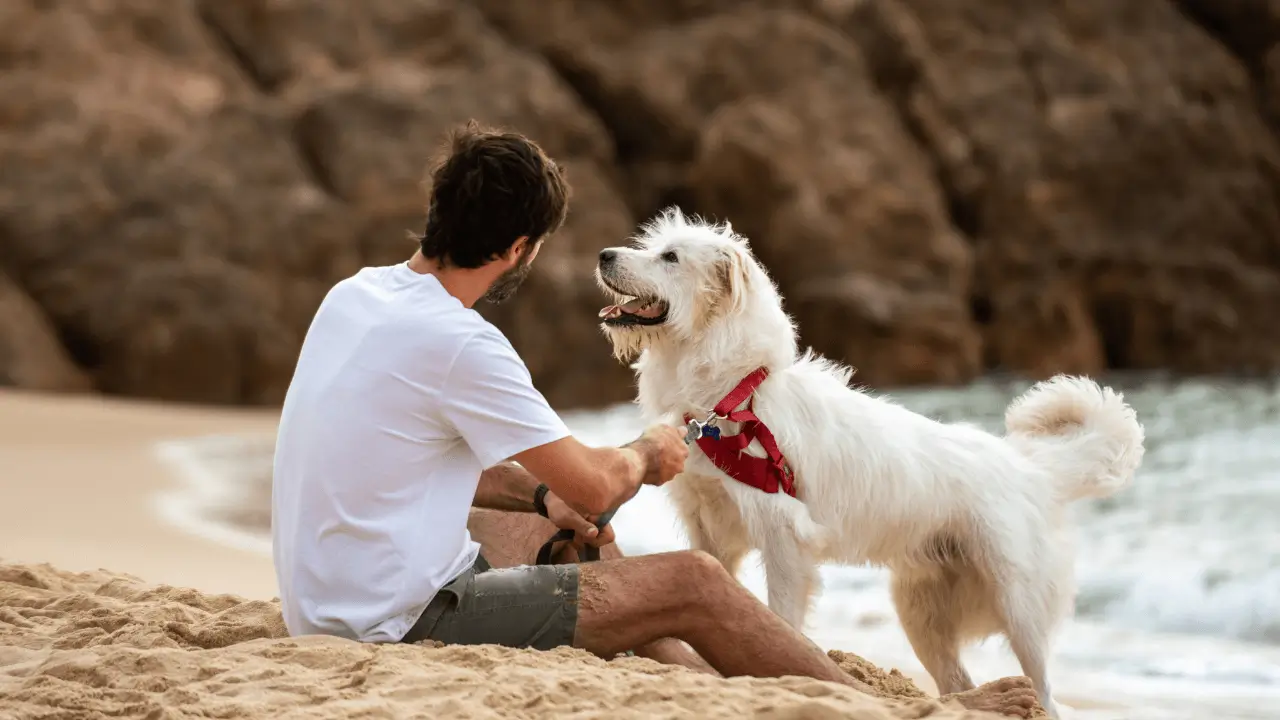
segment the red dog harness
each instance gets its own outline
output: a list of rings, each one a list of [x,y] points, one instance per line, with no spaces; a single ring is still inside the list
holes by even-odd
[[[737,435],[724,435],[718,432],[704,434],[696,440],[698,445],[715,466],[735,480],[770,494],[781,490],[792,497],[796,496],[792,472],[769,429],[753,412],[753,394],[769,374],[767,368],[761,367],[746,377],[714,407],[714,417],[743,424]],[[751,442],[758,438],[768,457],[762,458],[744,452]],[[743,401],[748,401],[745,410],[735,410]],[[684,422],[689,423],[694,417],[686,414]]]

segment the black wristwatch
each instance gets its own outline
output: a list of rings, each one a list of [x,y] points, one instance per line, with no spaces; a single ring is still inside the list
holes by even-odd
[[[534,493],[533,500],[533,504],[536,512],[545,518],[549,517],[548,510],[545,503],[545,497],[549,490],[548,486],[544,484],[539,484]]]

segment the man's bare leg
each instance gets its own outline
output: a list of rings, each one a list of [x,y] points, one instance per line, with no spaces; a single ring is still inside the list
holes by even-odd
[[[603,657],[647,642],[656,637],[673,637],[687,642],[705,660],[725,676],[777,677],[794,675],[858,686],[823,651],[788,625],[739,584],[710,555],[695,551],[683,551],[580,564],[579,609],[576,645]]]
[[[681,638],[723,675],[764,677],[801,676],[845,684],[866,693],[869,688],[841,670],[829,656],[745,589],[710,555],[697,551],[683,551],[580,564],[578,629],[575,644],[604,657],[654,637]],[[964,693],[948,696],[963,705],[1019,717],[1028,717],[1037,705],[1035,693],[1027,677],[1007,678]]]
[[[480,544],[486,560],[495,568],[534,564],[539,549],[558,530],[553,524],[540,516],[529,513],[515,513],[473,508],[469,517],[468,527],[473,539]],[[719,676],[717,671],[682,641],[672,638],[661,638],[634,648],[635,655],[667,664],[680,665],[697,671]],[[552,556],[555,563],[574,563],[579,561],[577,553],[568,542]],[[601,548],[601,561],[624,557],[615,543]]]
[[[699,656],[725,676],[747,675],[761,677],[804,676],[841,683],[862,690],[858,681],[843,672],[823,651],[781,619],[730,576],[719,563],[705,553],[687,551],[625,558],[617,557],[580,565],[578,646],[606,658],[630,648],[651,648],[657,642],[684,648],[673,637],[690,644]],[[480,542],[490,563],[497,567],[534,563],[537,550],[556,529],[537,515],[473,510],[469,522],[474,540]],[[1007,678],[949,697],[967,707],[1027,718],[1037,702],[1028,678]]]

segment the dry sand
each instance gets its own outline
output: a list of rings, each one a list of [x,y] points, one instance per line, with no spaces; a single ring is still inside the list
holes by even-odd
[[[817,718],[995,718],[928,700],[907,679],[882,673],[855,656],[841,654],[842,663],[896,701],[876,699],[839,685],[800,678],[722,680],[632,657],[606,662],[580,651],[565,649],[547,653],[490,647],[378,646],[325,637],[287,638],[277,603],[148,584],[130,576],[107,572],[71,573],[43,565],[0,565],[0,717],[30,718],[177,717],[262,718],[307,717],[540,718],[580,717]]]
[[[155,500],[176,482],[154,453],[157,441],[222,433],[259,434],[273,430],[277,416],[270,412],[180,407],[86,397],[40,396],[0,390],[0,719],[133,717],[306,718],[387,717],[477,718],[606,717],[919,718],[996,718],[927,699],[907,677],[884,672],[853,654],[832,653],[845,669],[888,700],[873,698],[845,687],[801,678],[722,680],[632,657],[607,662],[578,651],[535,652],[491,647],[370,646],[331,638],[285,638],[269,557],[208,541],[162,518]]]

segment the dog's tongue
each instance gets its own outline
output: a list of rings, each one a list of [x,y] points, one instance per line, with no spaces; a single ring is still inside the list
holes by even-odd
[[[598,316],[606,319],[615,318],[623,314],[637,315],[644,317],[652,317],[657,315],[657,308],[651,307],[657,303],[650,303],[641,299],[634,299],[622,305],[612,305],[601,309]]]

